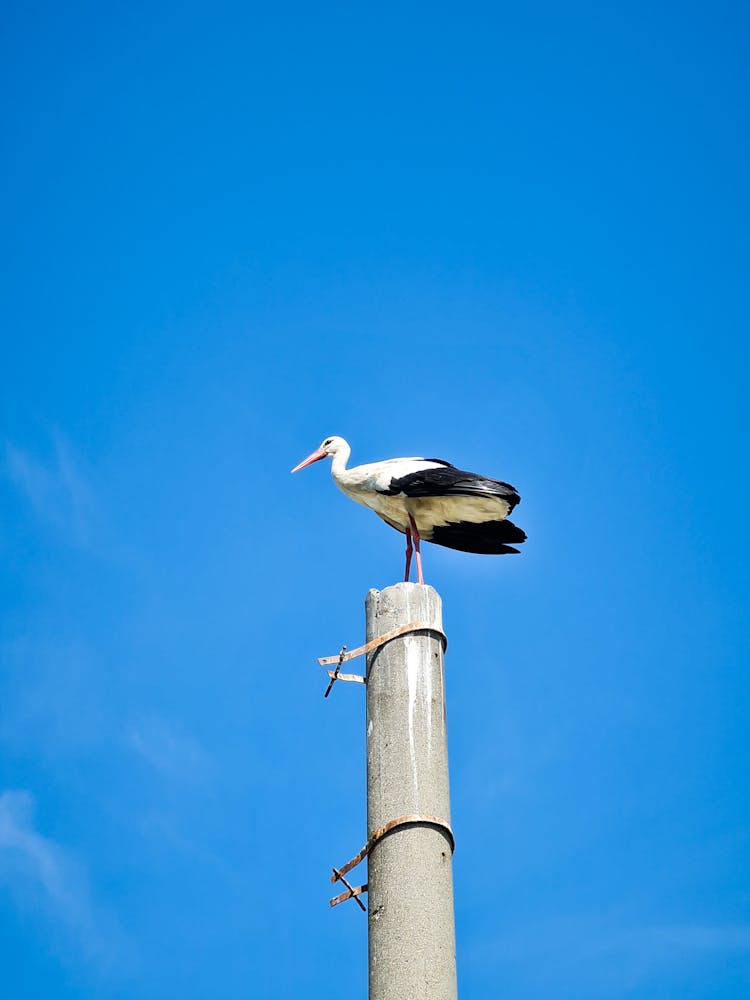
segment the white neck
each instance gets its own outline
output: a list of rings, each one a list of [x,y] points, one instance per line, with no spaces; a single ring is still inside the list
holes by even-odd
[[[335,480],[341,479],[346,471],[346,465],[351,453],[351,449],[348,444],[344,444],[332,457],[332,464],[331,468],[332,476]]]

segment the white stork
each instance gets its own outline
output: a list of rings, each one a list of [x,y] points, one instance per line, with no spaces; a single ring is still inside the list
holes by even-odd
[[[334,436],[325,439],[319,447],[293,469],[292,474],[326,457],[332,457],[332,477],[339,489],[352,499],[374,511],[381,519],[406,536],[406,558],[405,581],[409,580],[412,551],[416,552],[418,583],[424,584],[420,547],[420,540],[467,552],[490,554],[519,553],[509,543],[523,543],[527,535],[506,518],[521,499],[515,488],[506,483],[461,470],[442,460],[416,457],[391,459],[346,469],[351,452],[349,444],[342,437]]]

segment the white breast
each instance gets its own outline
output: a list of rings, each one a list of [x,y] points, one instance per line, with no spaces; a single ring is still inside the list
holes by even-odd
[[[394,527],[405,532],[409,525],[409,513],[414,517],[421,536],[427,540],[431,537],[433,528],[466,521],[473,523],[504,519],[509,511],[509,504],[500,497],[465,496],[426,497],[408,498],[404,494],[390,495],[380,491],[388,491],[393,479],[429,469],[440,468],[442,464],[415,457],[394,459],[355,467],[334,475],[335,484],[350,498],[372,510]]]

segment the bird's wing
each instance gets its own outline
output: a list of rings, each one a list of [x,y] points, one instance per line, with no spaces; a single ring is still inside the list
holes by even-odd
[[[509,484],[459,469],[445,463],[440,466],[419,470],[391,480],[388,488],[378,491],[388,495],[403,495],[414,498],[458,496],[468,496],[496,497],[505,501],[511,511],[521,500],[517,490]],[[440,460],[428,460],[434,462]]]

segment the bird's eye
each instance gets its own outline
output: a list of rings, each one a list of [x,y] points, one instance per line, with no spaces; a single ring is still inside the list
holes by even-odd
[[[328,446],[332,443],[332,439],[328,439],[324,442],[324,446]]]

